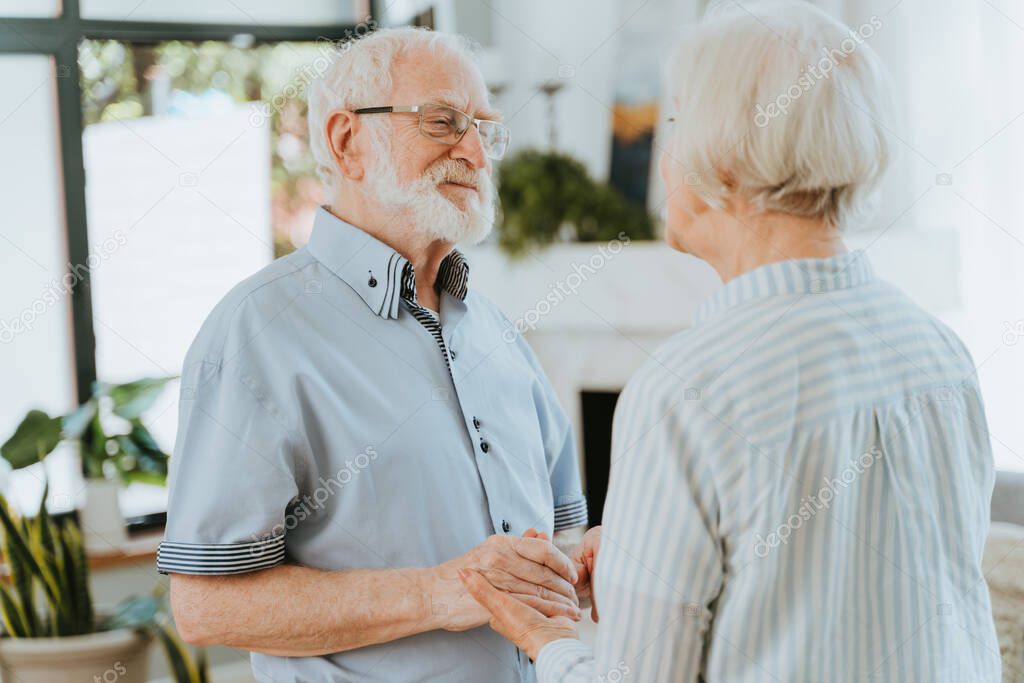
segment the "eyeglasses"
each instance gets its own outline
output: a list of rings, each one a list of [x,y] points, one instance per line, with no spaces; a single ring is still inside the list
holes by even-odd
[[[424,104],[415,106],[383,106],[362,108],[352,111],[356,114],[399,113],[417,113],[419,121],[419,132],[426,137],[448,145],[455,145],[461,140],[471,125],[475,125],[478,130],[486,156],[495,160],[501,159],[507,151],[510,144],[510,130],[504,125],[493,120],[477,119],[451,107],[438,104]]]

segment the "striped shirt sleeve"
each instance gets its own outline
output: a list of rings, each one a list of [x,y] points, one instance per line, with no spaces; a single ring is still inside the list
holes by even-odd
[[[182,379],[179,431],[170,465],[169,497],[165,538],[158,548],[157,570],[162,573],[205,574],[239,574],[273,567],[285,561],[286,508],[297,493],[297,484],[291,471],[290,440],[280,422],[257,398],[261,394],[253,379],[237,367],[225,368],[223,364],[201,361],[187,364]]]
[[[595,573],[595,595],[600,618],[594,650],[576,640],[557,640],[543,648],[536,663],[539,683],[573,683],[597,680],[698,681],[707,636],[713,616],[711,608],[721,589],[723,575],[722,558],[717,536],[717,504],[711,472],[696,456],[697,448],[706,448],[699,435],[715,428],[704,425],[697,409],[681,410],[675,396],[660,400],[650,388],[624,392],[614,423],[612,476],[605,509],[601,548]]]

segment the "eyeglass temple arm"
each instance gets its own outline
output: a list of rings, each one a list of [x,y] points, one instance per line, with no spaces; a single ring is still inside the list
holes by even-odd
[[[353,110],[353,113],[358,114],[388,113],[393,112],[395,108],[391,106],[382,106],[378,107],[372,107],[364,108]]]

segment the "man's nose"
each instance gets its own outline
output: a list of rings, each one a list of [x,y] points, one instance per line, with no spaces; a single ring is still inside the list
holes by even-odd
[[[459,142],[453,146],[451,153],[451,158],[456,159],[463,159],[474,169],[480,169],[487,166],[488,160],[482,139],[476,125],[471,125]]]

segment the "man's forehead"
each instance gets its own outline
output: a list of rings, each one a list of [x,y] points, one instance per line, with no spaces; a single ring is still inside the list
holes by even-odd
[[[400,65],[412,67],[407,69],[400,67],[393,76],[396,96],[411,100],[400,104],[440,103],[481,118],[493,118],[499,115],[490,105],[488,90],[478,69],[467,61],[446,56],[429,61],[422,59],[422,53],[414,64]]]

